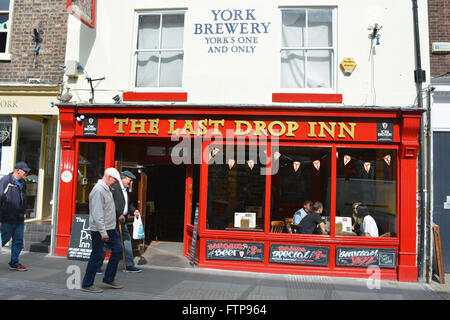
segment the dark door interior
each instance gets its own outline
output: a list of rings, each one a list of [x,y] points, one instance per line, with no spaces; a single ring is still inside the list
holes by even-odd
[[[147,201],[154,202],[154,211],[151,218],[150,240],[183,242],[185,201],[185,189],[186,167],[183,165],[157,164],[146,167],[146,171],[148,175]]]

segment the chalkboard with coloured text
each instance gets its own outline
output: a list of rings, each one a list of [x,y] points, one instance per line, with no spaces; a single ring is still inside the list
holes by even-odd
[[[305,265],[328,266],[329,251],[329,247],[317,246],[306,246],[302,245],[282,244],[271,244],[270,249],[270,254],[269,261],[272,262],[277,263],[294,264]]]
[[[364,267],[375,266],[382,268],[396,268],[396,249],[388,248],[375,248],[353,247],[336,247],[336,266],[360,267]]]
[[[92,250],[91,235],[89,229],[89,215],[81,214],[75,214],[73,221],[69,246],[67,256],[68,259],[79,260],[88,260],[90,256]]]
[[[251,261],[264,261],[264,243],[260,243],[239,241],[226,241],[206,240],[206,258],[214,260],[228,260]]]

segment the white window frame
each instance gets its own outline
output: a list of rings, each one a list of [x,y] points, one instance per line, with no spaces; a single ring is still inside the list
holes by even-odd
[[[186,11],[188,11],[184,9],[182,10],[176,10],[142,11],[135,11],[135,23],[133,40],[132,57],[133,60],[132,65],[132,69],[130,82],[130,86],[134,92],[164,92],[168,91],[173,92],[179,92],[186,91],[183,89],[184,85],[184,67],[185,63],[184,59],[185,55],[185,41],[183,41],[183,48],[171,49],[144,49],[138,50],[137,48],[139,28],[139,17],[145,15],[161,15],[159,33],[160,37],[159,38],[161,42],[162,36],[161,38],[162,27],[162,16],[166,14],[184,14],[183,38],[186,39],[185,35],[186,29],[185,27],[186,23]],[[180,87],[136,87],[137,63],[137,56],[139,52],[169,52],[172,51],[183,51],[183,73]],[[161,61],[158,64],[158,80],[159,82],[160,75]]]
[[[4,53],[0,53],[0,61],[6,61],[11,60],[10,47],[12,29],[13,13],[14,4],[14,0],[10,0],[9,7],[9,11],[0,11],[0,13],[8,13],[9,15],[8,25],[8,29],[0,29],[0,33],[7,33],[6,40],[5,52]]]
[[[322,7],[309,6],[307,7],[299,7],[291,8],[279,7],[280,21],[280,49],[278,53],[278,72],[277,84],[279,92],[286,93],[337,93],[337,70],[338,66],[337,59],[337,7]],[[331,70],[331,88],[285,88],[281,87],[281,52],[284,50],[303,50],[307,51],[322,50],[331,50],[332,59],[331,60],[332,65]],[[308,9],[327,9],[332,11],[332,47],[282,47],[281,31],[283,11],[293,11],[306,10],[306,27],[308,27]],[[305,79],[307,79],[307,68],[308,70],[307,56],[305,56],[305,64],[306,74]],[[305,80],[305,85],[308,83]]]

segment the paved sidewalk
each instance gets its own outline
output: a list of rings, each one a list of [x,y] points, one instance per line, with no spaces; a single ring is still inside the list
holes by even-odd
[[[193,268],[189,266],[181,267],[166,267],[154,265],[138,265],[144,272],[135,274],[118,271],[116,282],[126,285],[122,290],[107,289],[101,294],[87,293],[73,288],[84,274],[86,262],[51,256],[41,253],[23,252],[20,258],[22,264],[28,267],[28,272],[9,271],[7,263],[11,255],[8,249],[3,248],[0,258],[0,300],[95,300],[99,299],[118,300],[221,300],[225,301],[254,300],[344,300],[352,299],[361,300],[442,300],[449,297],[447,289],[438,284],[432,285],[382,280],[378,288],[369,289],[366,279],[328,277],[322,276],[284,275]],[[95,284],[101,286],[102,276],[98,275]]]

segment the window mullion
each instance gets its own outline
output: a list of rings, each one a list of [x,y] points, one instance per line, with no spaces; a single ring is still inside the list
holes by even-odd
[[[162,30],[163,14],[160,14],[160,21],[159,40],[159,55],[158,66],[157,83],[157,87],[160,87],[161,66],[162,48]]]

